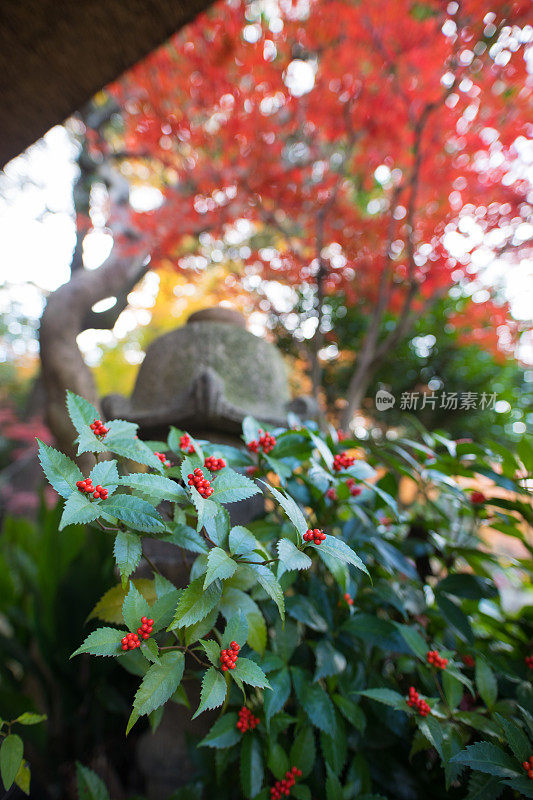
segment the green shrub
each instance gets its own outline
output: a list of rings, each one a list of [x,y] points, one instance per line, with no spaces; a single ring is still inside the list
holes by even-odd
[[[127,730],[145,715],[156,728],[166,702],[188,703],[184,677],[201,681],[201,702],[191,715],[218,710],[209,733],[198,745],[199,777],[206,797],[270,799],[274,785],[294,767],[301,771],[289,793],[300,800],[366,798],[491,798],[520,794],[533,798],[533,784],[521,763],[533,755],[533,695],[528,664],[533,629],[530,610],[511,611],[499,591],[502,581],[522,581],[516,597],[524,605],[530,580],[531,552],[524,525],[532,516],[526,485],[533,453],[527,441],[520,442],[516,456],[495,444],[487,448],[421,432],[420,440],[339,441],[334,430],[324,436],[312,426],[276,431],[272,450],[254,419],[245,419],[243,435],[247,450],[183,439],[183,432],[172,428],[167,443],[142,443],[133,424],[113,420],[99,437],[89,427],[98,414],[86,401],[69,393],[67,405],[78,434],[78,453],[94,452],[98,461],[90,473],[93,489],[88,491],[79,468],[62,454],[41,443],[39,456],[48,480],[66,501],[59,529],[81,521],[111,536],[122,581],[108,590],[92,614],[107,624],[91,632],[74,653],[112,657],[140,679]],[[143,543],[150,536],[196,554],[187,587],[176,587],[157,571],[141,585],[130,579],[143,558]],[[480,525],[489,521],[492,528],[519,541],[524,557],[499,558],[480,537]],[[265,495],[266,513],[244,527],[230,523],[231,507],[261,492]],[[457,479],[473,482],[475,474],[492,482],[491,499],[461,490]],[[236,725],[243,704],[260,720],[253,730]],[[407,701],[411,686],[430,707],[427,717]],[[240,647],[234,670],[220,656],[234,640]],[[199,492],[189,481],[197,468],[208,482]],[[211,471],[204,466],[207,457],[222,458],[227,466]],[[403,481],[413,489],[410,505],[401,502]],[[144,466],[145,472],[126,472],[124,459]],[[443,668],[428,663],[428,651],[438,651]],[[143,638],[142,617],[154,628]],[[309,542],[308,529],[326,533]],[[128,643],[137,631],[139,646]]]
[[[114,563],[111,542],[80,525],[68,526],[59,537],[58,527],[62,512],[59,506],[50,509],[42,502],[34,521],[18,517],[6,517],[0,531],[0,718],[13,720],[25,712],[47,713],[48,723],[27,729],[24,738],[32,764],[35,784],[45,784],[51,796],[64,797],[67,777],[77,757],[91,758],[97,748],[104,747],[121,735],[128,708],[129,695],[134,687],[132,677],[124,674],[111,660],[90,660],[80,669],[79,661],[70,659],[91,608],[114,580]]]

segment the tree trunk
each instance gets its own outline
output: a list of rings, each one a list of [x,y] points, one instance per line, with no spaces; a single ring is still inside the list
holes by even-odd
[[[112,255],[99,269],[90,271],[82,269],[75,271],[70,280],[50,295],[41,319],[39,336],[43,383],[46,396],[46,420],[60,448],[71,454],[74,430],[65,411],[65,396],[68,389],[84,397],[99,408],[96,388],[91,372],[84,360],[76,340],[80,332],[87,328],[86,320],[96,302],[108,297],[125,296],[147,271],[146,253],[131,262],[118,263]],[[116,318],[124,306],[117,301]]]
[[[378,365],[374,363],[373,352],[368,348],[365,352],[365,348],[363,344],[363,349],[357,360],[355,370],[350,380],[347,392],[346,405],[342,412],[340,421],[341,427],[348,429],[356,411],[360,409],[364,400],[367,388]]]

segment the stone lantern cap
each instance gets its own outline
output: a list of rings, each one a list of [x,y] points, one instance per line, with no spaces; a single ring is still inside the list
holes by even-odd
[[[239,433],[244,416],[251,415],[271,425],[286,425],[288,410],[294,410],[306,417],[314,416],[313,401],[309,398],[298,398],[291,402],[285,363],[276,346],[246,331],[246,320],[239,312],[220,307],[197,311],[189,317],[187,324],[160,337],[149,346],[139,371],[131,398],[120,395],[110,395],[102,399],[102,408],[108,418],[120,418],[138,423],[143,433],[167,429],[171,424],[183,429]]]

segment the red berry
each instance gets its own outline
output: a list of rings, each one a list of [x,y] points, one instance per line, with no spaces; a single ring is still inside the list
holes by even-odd
[[[347,452],[343,452],[334,456],[333,466],[333,470],[338,472],[342,470],[346,469],[353,465],[355,461],[355,456],[349,456]]]
[[[485,496],[482,492],[478,491],[473,491],[470,496],[470,500],[472,504],[477,505],[484,503],[486,501],[486,497]]]

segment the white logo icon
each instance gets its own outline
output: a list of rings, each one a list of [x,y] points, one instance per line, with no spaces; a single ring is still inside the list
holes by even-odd
[[[392,394],[387,391],[382,389],[377,392],[375,398],[375,403],[377,410],[382,411],[386,410],[394,406],[395,402],[395,398]]]

